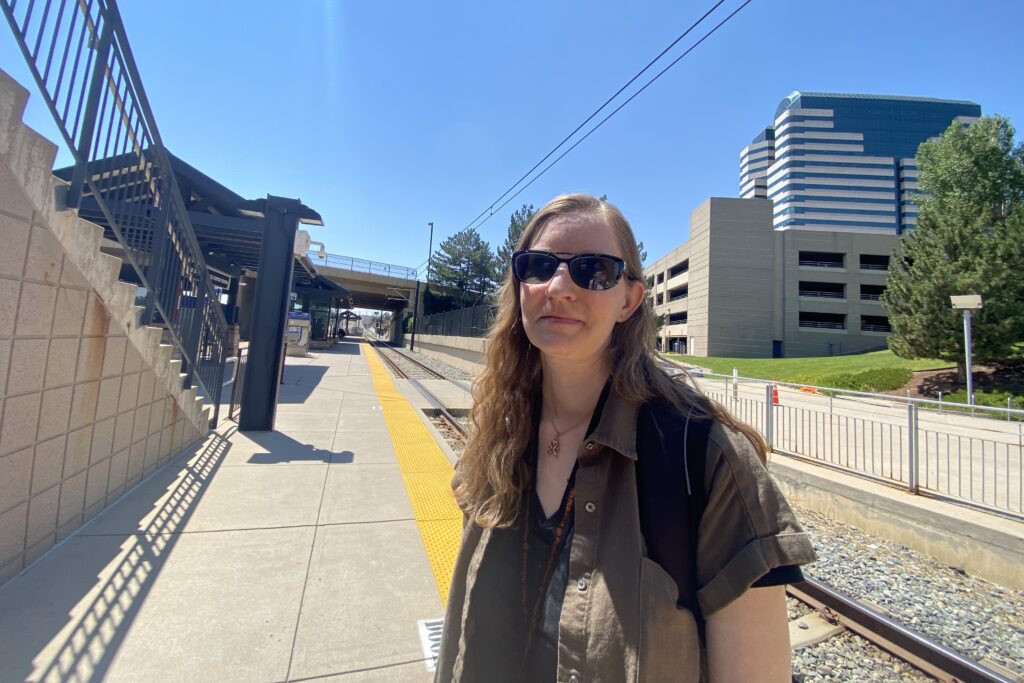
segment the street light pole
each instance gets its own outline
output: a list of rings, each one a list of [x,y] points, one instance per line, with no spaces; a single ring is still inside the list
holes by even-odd
[[[982,300],[980,295],[962,295],[950,297],[953,308],[963,310],[966,365],[966,377],[968,400],[968,404],[974,406],[974,401],[972,363],[972,331],[971,327],[972,317],[972,310],[982,309]]]
[[[433,231],[434,225],[432,221],[428,223],[430,230],[430,239],[428,249],[427,275],[426,280],[426,285],[429,286],[430,272],[432,252],[432,243]]]
[[[410,351],[414,351],[415,337],[418,318],[418,310],[420,282],[417,274],[416,283],[412,330],[410,344]],[[430,258],[432,250],[433,222],[429,222],[430,236],[428,251],[427,273],[426,280],[426,286],[429,286],[430,268]]]
[[[974,405],[973,379],[972,364],[972,336],[971,331],[972,313],[970,309],[963,309],[964,330],[966,363],[966,376],[968,400],[969,405]]]

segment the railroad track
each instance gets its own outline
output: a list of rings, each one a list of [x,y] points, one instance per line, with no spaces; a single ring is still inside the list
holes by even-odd
[[[806,576],[803,583],[787,586],[787,594],[815,609],[828,622],[842,626],[876,646],[941,681],[971,683],[1013,683],[1019,679],[1006,677],[923,635],[896,622],[885,615],[843,595],[824,583]]]
[[[446,429],[455,434],[457,439],[464,444],[467,437],[467,432],[458,419],[451,413],[440,399],[428,389],[416,378],[411,378],[396,360],[396,357],[412,365],[428,375],[429,379],[441,379],[454,382],[440,373],[419,361],[399,352],[379,340],[368,338],[372,347],[376,350],[381,358],[385,363],[398,378],[407,380],[420,394],[424,396],[435,412],[435,417],[442,422],[442,428]]]
[[[402,379],[417,379],[410,377],[408,366],[426,375],[425,379],[449,379],[442,374],[418,360],[400,352],[381,341],[376,339],[368,338],[371,344],[396,376]],[[407,363],[410,365],[402,368],[402,363]]]

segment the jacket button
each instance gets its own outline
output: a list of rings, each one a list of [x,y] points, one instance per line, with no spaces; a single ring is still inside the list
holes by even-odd
[[[585,508],[587,512],[592,513],[596,510],[596,506],[593,501],[589,501],[585,503]]]
[[[579,683],[579,677],[574,673],[569,676],[568,682],[569,680],[569,683]]]
[[[585,446],[585,450],[590,451],[592,451],[594,447],[594,443],[592,441],[588,441]]]
[[[582,592],[582,591],[586,591],[589,585],[587,578],[583,577],[578,580],[577,585],[578,590]]]

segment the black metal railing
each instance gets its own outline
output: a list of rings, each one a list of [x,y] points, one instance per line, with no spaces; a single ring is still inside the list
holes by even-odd
[[[321,257],[320,252],[309,250],[306,254],[314,264],[358,272],[411,280],[415,280],[418,274],[415,269],[397,265],[371,261],[348,256],[333,254],[325,254]]]
[[[827,261],[821,260],[800,258],[798,261],[799,266],[827,268],[844,268],[844,263],[841,261]]]
[[[421,319],[417,327],[417,334],[424,334],[448,336],[483,337],[487,335],[494,321],[495,308],[487,304],[425,316]]]
[[[818,321],[808,320],[799,320],[798,327],[824,329],[836,329],[838,330],[845,329],[845,323],[839,322]]]
[[[240,347],[236,359],[234,371],[234,376],[228,414],[228,419],[237,421],[236,412],[240,405],[242,394],[244,388],[248,356],[248,348],[244,348]]]
[[[74,171],[62,198],[66,207],[80,209],[84,192],[91,194],[104,221],[124,251],[124,258],[147,293],[143,324],[164,324],[182,359],[186,385],[194,384],[214,405],[213,425],[217,421],[227,338],[226,322],[141,82],[115,0],[0,0],[0,4],[41,92],[74,159]]]

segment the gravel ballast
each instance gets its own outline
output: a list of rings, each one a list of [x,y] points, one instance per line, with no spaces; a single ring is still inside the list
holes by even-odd
[[[874,537],[855,528],[836,522],[821,514],[793,506],[798,518],[814,542],[819,561],[804,567],[805,574],[821,580],[847,596],[872,603],[900,623],[982,664],[991,662],[1024,677],[1024,594],[963,573],[904,546]],[[858,680],[862,678],[808,678],[804,680]],[[913,680],[897,676],[893,678],[867,678],[863,680]],[[806,650],[796,652],[794,663]]]

